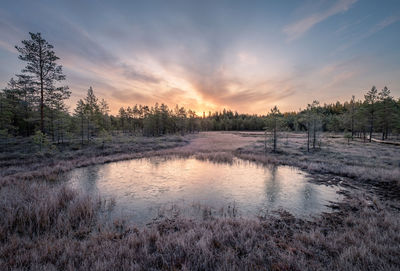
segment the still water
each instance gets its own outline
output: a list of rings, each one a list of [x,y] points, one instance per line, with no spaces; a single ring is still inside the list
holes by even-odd
[[[244,217],[250,217],[264,214],[279,209],[284,209],[297,216],[307,216],[330,210],[327,206],[330,201],[339,201],[341,197],[337,192],[340,188],[330,186],[320,185],[310,182],[311,178],[308,174],[300,170],[285,166],[266,167],[236,158],[232,164],[197,160],[193,158],[178,158],[155,157],[116,162],[76,169],[67,174],[67,180],[70,185],[86,193],[97,194],[107,199],[115,198],[115,205],[112,212],[112,216],[121,217],[128,221],[139,224],[145,224],[163,215],[167,216],[178,211],[193,216],[208,213],[224,215],[236,215]]]

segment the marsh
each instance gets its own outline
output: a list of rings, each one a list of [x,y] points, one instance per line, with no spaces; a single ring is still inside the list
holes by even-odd
[[[205,208],[214,215],[227,215],[251,218],[281,209],[289,212],[299,217],[305,217],[329,211],[328,204],[342,200],[337,187],[312,183],[313,176],[305,172],[289,166],[266,166],[235,158],[230,163],[201,160],[191,157],[183,158],[171,156],[162,156],[109,163],[76,169],[66,174],[65,178],[70,186],[85,193],[99,195],[107,199],[115,200],[115,206],[112,217],[119,217],[136,224],[148,223],[160,216],[173,215],[167,210],[185,212],[185,216],[202,216]]]
[[[38,161],[37,157],[3,153],[8,158],[1,162],[0,205],[3,214],[0,218],[0,266],[5,268],[68,269],[86,270],[101,265],[100,270],[123,269],[128,265],[139,266],[139,270],[151,265],[161,270],[165,267],[199,269],[206,265],[213,269],[262,269],[261,266],[283,270],[320,269],[336,270],[339,265],[346,270],[382,269],[395,270],[399,263],[399,242],[398,169],[395,165],[398,149],[388,145],[369,144],[354,140],[349,148],[344,138],[325,135],[323,149],[310,154],[304,151],[306,135],[293,133],[288,135],[288,143],[279,145],[281,152],[265,154],[262,133],[241,134],[225,132],[209,132],[181,137],[114,139],[103,148],[93,145],[80,150],[70,150],[63,153],[55,153]],[[259,209],[268,211],[270,215],[253,217]],[[309,210],[313,217],[299,215],[296,210]],[[333,209],[326,207],[330,199],[334,199]],[[344,188],[349,192],[343,195],[336,192]],[[179,201],[189,195],[193,195],[189,201]],[[269,212],[280,207],[287,211]],[[59,179],[70,175],[70,181]],[[154,221],[154,216],[164,216]],[[186,178],[192,174],[195,179]],[[347,162],[343,165],[344,154]],[[349,185],[356,188],[348,190]],[[392,182],[386,176],[394,178]]]

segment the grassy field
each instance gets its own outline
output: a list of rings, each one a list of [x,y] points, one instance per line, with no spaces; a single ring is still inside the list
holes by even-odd
[[[317,149],[307,152],[307,137],[303,134],[289,133],[286,135],[282,134],[278,151],[274,153],[267,150],[268,154],[265,154],[263,134],[257,133],[251,133],[251,137],[258,137],[255,143],[236,150],[235,153],[238,157],[265,163],[281,164],[293,166],[301,168],[312,173],[332,174],[336,176],[347,177],[348,184],[356,182],[362,185],[367,185],[374,190],[381,187],[380,192],[395,197],[400,195],[400,146],[376,143],[365,142],[359,138],[349,142],[342,135],[328,134],[322,134],[319,139],[321,143]],[[343,180],[336,177],[337,181]]]
[[[144,137],[130,137],[123,136],[119,137],[114,137],[111,142],[104,143],[95,141],[89,145],[74,144],[64,145],[38,152],[31,142],[16,142],[13,144],[8,144],[9,148],[0,153],[0,176],[1,180],[12,180],[16,179],[20,180],[33,179],[56,180],[59,174],[74,168],[85,166],[135,158],[157,151],[185,145],[189,143],[191,136],[184,137],[178,136],[168,136],[156,138]]]
[[[229,133],[211,132],[183,137],[141,138],[115,140],[104,147],[99,145],[76,149],[68,148],[63,152],[41,153],[32,157],[21,152],[22,146],[16,146],[12,151],[1,153],[0,170],[0,269],[59,270],[158,270],[254,270],[398,270],[400,266],[400,212],[399,173],[400,147],[376,143],[350,142],[339,136],[323,135],[320,149],[307,154],[304,134],[290,134],[280,140],[278,153],[265,152],[263,137],[261,133]],[[112,203],[82,195],[55,181],[59,174],[76,167],[155,155],[166,155],[193,156],[218,162],[230,162],[235,156],[261,163],[285,164],[298,167],[317,175],[322,182],[353,188],[344,201],[336,204],[334,211],[309,220],[298,219],[286,212],[281,212],[279,216],[264,217],[257,219],[206,217],[199,222],[182,217],[172,220],[166,219],[143,228],[138,228],[128,225],[123,220],[105,221],[99,215],[112,207]]]

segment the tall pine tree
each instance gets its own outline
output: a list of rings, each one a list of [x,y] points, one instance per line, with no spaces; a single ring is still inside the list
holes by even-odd
[[[39,96],[40,118],[40,129],[44,134],[45,105],[54,97],[65,99],[69,98],[70,94],[67,86],[55,87],[55,83],[65,80],[65,76],[62,71],[62,66],[57,64],[56,62],[59,58],[55,54],[53,50],[53,46],[43,39],[40,33],[30,33],[30,40],[22,40],[22,47],[16,46],[15,47],[20,54],[18,59],[28,62],[22,72],[24,74],[28,74],[35,92]],[[59,95],[55,95],[56,92]]]

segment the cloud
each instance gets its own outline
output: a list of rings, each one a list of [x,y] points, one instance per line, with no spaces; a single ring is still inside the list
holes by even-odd
[[[387,27],[395,23],[400,20],[400,16],[389,16],[378,23],[372,28],[370,29],[369,33],[368,37],[369,36],[377,32],[382,30]]]
[[[117,90],[112,92],[111,97],[116,99],[118,101],[125,104],[130,103],[132,103],[132,101],[135,101],[135,103],[148,103],[151,101],[151,97],[148,96],[138,91],[130,89],[120,89],[122,90]]]
[[[74,57],[76,61],[71,61],[69,65],[75,65],[78,67],[84,62],[90,62],[87,68],[95,70],[100,67],[104,70],[111,71],[119,73],[127,79],[137,81],[148,83],[159,83],[163,80],[157,77],[150,72],[141,67],[126,63],[123,61],[112,52],[103,47],[100,42],[93,39],[85,30],[69,21],[65,19],[60,18],[61,23],[64,25],[65,32],[70,32],[69,36],[73,39],[66,44],[60,42],[59,48],[66,54],[68,58]]]
[[[2,48],[7,51],[11,53],[15,53],[14,54],[16,53],[16,49],[11,45],[8,43],[4,41],[0,40],[0,48]]]
[[[320,88],[325,89],[331,89],[331,88],[340,86],[348,82],[354,77],[359,74],[359,72],[353,71],[345,71],[338,74],[334,75],[332,79]]]
[[[195,16],[191,13],[179,13],[163,14],[163,24],[153,18],[149,22],[146,17],[132,25],[132,15],[127,19],[110,10],[110,18],[116,18],[112,25],[121,31],[117,33],[112,31],[113,37],[99,35],[98,29],[88,26],[66,14],[46,14],[49,19],[41,22],[43,33],[50,43],[54,44],[57,53],[61,58],[60,62],[65,66],[75,99],[84,95],[90,84],[99,96],[110,100],[110,106],[114,112],[121,106],[128,106],[136,103],[149,104],[164,102],[171,106],[178,104],[200,111],[217,110],[223,107],[256,113],[265,110],[272,103],[294,95],[297,84],[286,72],[281,76],[288,79],[271,79],[265,68],[269,66],[276,68],[269,57],[268,64],[262,62],[258,50],[252,50],[253,33],[220,21],[218,13],[206,16],[206,22],[203,16]],[[22,27],[25,38],[29,25],[18,23]],[[238,69],[231,56],[241,61],[241,65]],[[256,69],[248,74],[245,69],[249,65],[253,65],[250,70]],[[244,47],[242,40],[250,41]],[[253,78],[254,74],[260,77]]]
[[[156,93],[152,92],[148,93],[144,93],[143,90],[139,90],[125,89],[114,91],[112,92],[111,97],[117,101],[125,106],[132,106],[135,104],[142,104],[151,106],[157,103],[161,104],[162,103],[167,105],[171,108],[173,108],[177,105],[196,110],[205,109],[204,104],[200,103],[198,99],[192,98],[187,95],[188,93],[187,91],[177,88],[170,88],[172,89],[161,90]]]
[[[371,27],[368,31],[365,32],[360,35],[353,37],[353,39],[347,43],[345,43],[340,46],[335,50],[338,51],[343,51],[353,46],[363,40],[368,38],[387,27],[399,21],[400,21],[400,15],[396,15],[398,16],[390,16],[385,18]]]
[[[22,35],[22,31],[18,28],[15,26],[0,19],[0,34],[1,32],[0,39],[0,48],[2,48],[9,52],[16,54],[17,54],[17,50],[14,47],[14,46],[13,42],[17,41],[20,36]]]
[[[224,107],[251,113],[266,112],[267,108],[277,104],[281,108],[292,109],[313,99],[331,95],[330,89],[353,82],[355,87],[360,76],[350,72],[373,68],[363,56],[360,65],[352,66],[339,63],[323,68],[326,63],[349,57],[326,53],[329,46],[336,47],[365,35],[371,35],[397,22],[400,18],[392,16],[378,22],[381,12],[360,21],[359,16],[363,11],[341,17],[339,23],[345,24],[336,33],[338,37],[328,46],[321,40],[318,51],[310,52],[314,45],[312,39],[303,46],[295,48],[285,43],[299,38],[320,23],[351,8],[357,0],[330,0],[312,1],[312,7],[304,5],[294,13],[295,19],[290,20],[281,16],[274,16],[279,12],[286,13],[291,4],[285,3],[273,5],[264,1],[250,5],[240,2],[228,6],[221,1],[206,1],[178,3],[122,3],[115,5],[107,1],[94,4],[86,2],[82,5],[69,1],[61,1],[38,4],[26,0],[20,7],[11,1],[2,14],[0,7],[0,47],[10,50],[23,39],[28,38],[28,31],[39,31],[53,45],[62,65],[73,94],[71,100],[83,97],[91,84],[94,88],[96,95],[109,101],[113,113],[118,112],[118,108],[138,103],[150,105],[163,102],[173,107],[177,104],[200,111],[219,110]],[[5,64],[4,71],[17,73]],[[282,22],[287,26],[282,29],[277,28]],[[74,107],[74,102],[67,101]],[[359,52],[348,52],[353,55]],[[324,86],[329,89],[320,90]]]
[[[283,31],[287,36],[287,41],[292,41],[299,38],[315,25],[339,13],[342,13],[348,10],[357,0],[339,0],[332,6],[327,10],[314,13],[296,22],[291,24],[284,27]]]
[[[138,81],[148,83],[152,83],[156,84],[161,82],[162,78],[157,77],[149,72],[144,70],[145,69],[140,69],[132,65],[128,65],[128,64],[123,63],[118,66],[120,66],[122,70],[122,74],[128,79],[135,80],[133,81]]]
[[[228,105],[234,106],[241,109],[248,108],[251,103],[251,107],[253,107],[257,104],[263,104],[263,108],[272,103],[293,95],[295,94],[294,88],[284,88],[278,91],[254,89],[244,90],[237,92],[232,93],[222,98],[223,101]]]
[[[299,83],[294,82],[298,79],[294,75],[291,79],[289,75],[286,79],[279,79],[273,78],[269,80],[260,81],[247,78],[240,78],[240,76],[231,77],[225,74],[219,74],[217,73],[211,78],[206,79],[197,77],[196,74],[188,76],[189,79],[197,93],[201,96],[203,100],[214,105],[218,108],[222,107],[254,113],[256,112],[265,111],[265,108],[275,102],[295,94],[295,90],[298,84]]]

